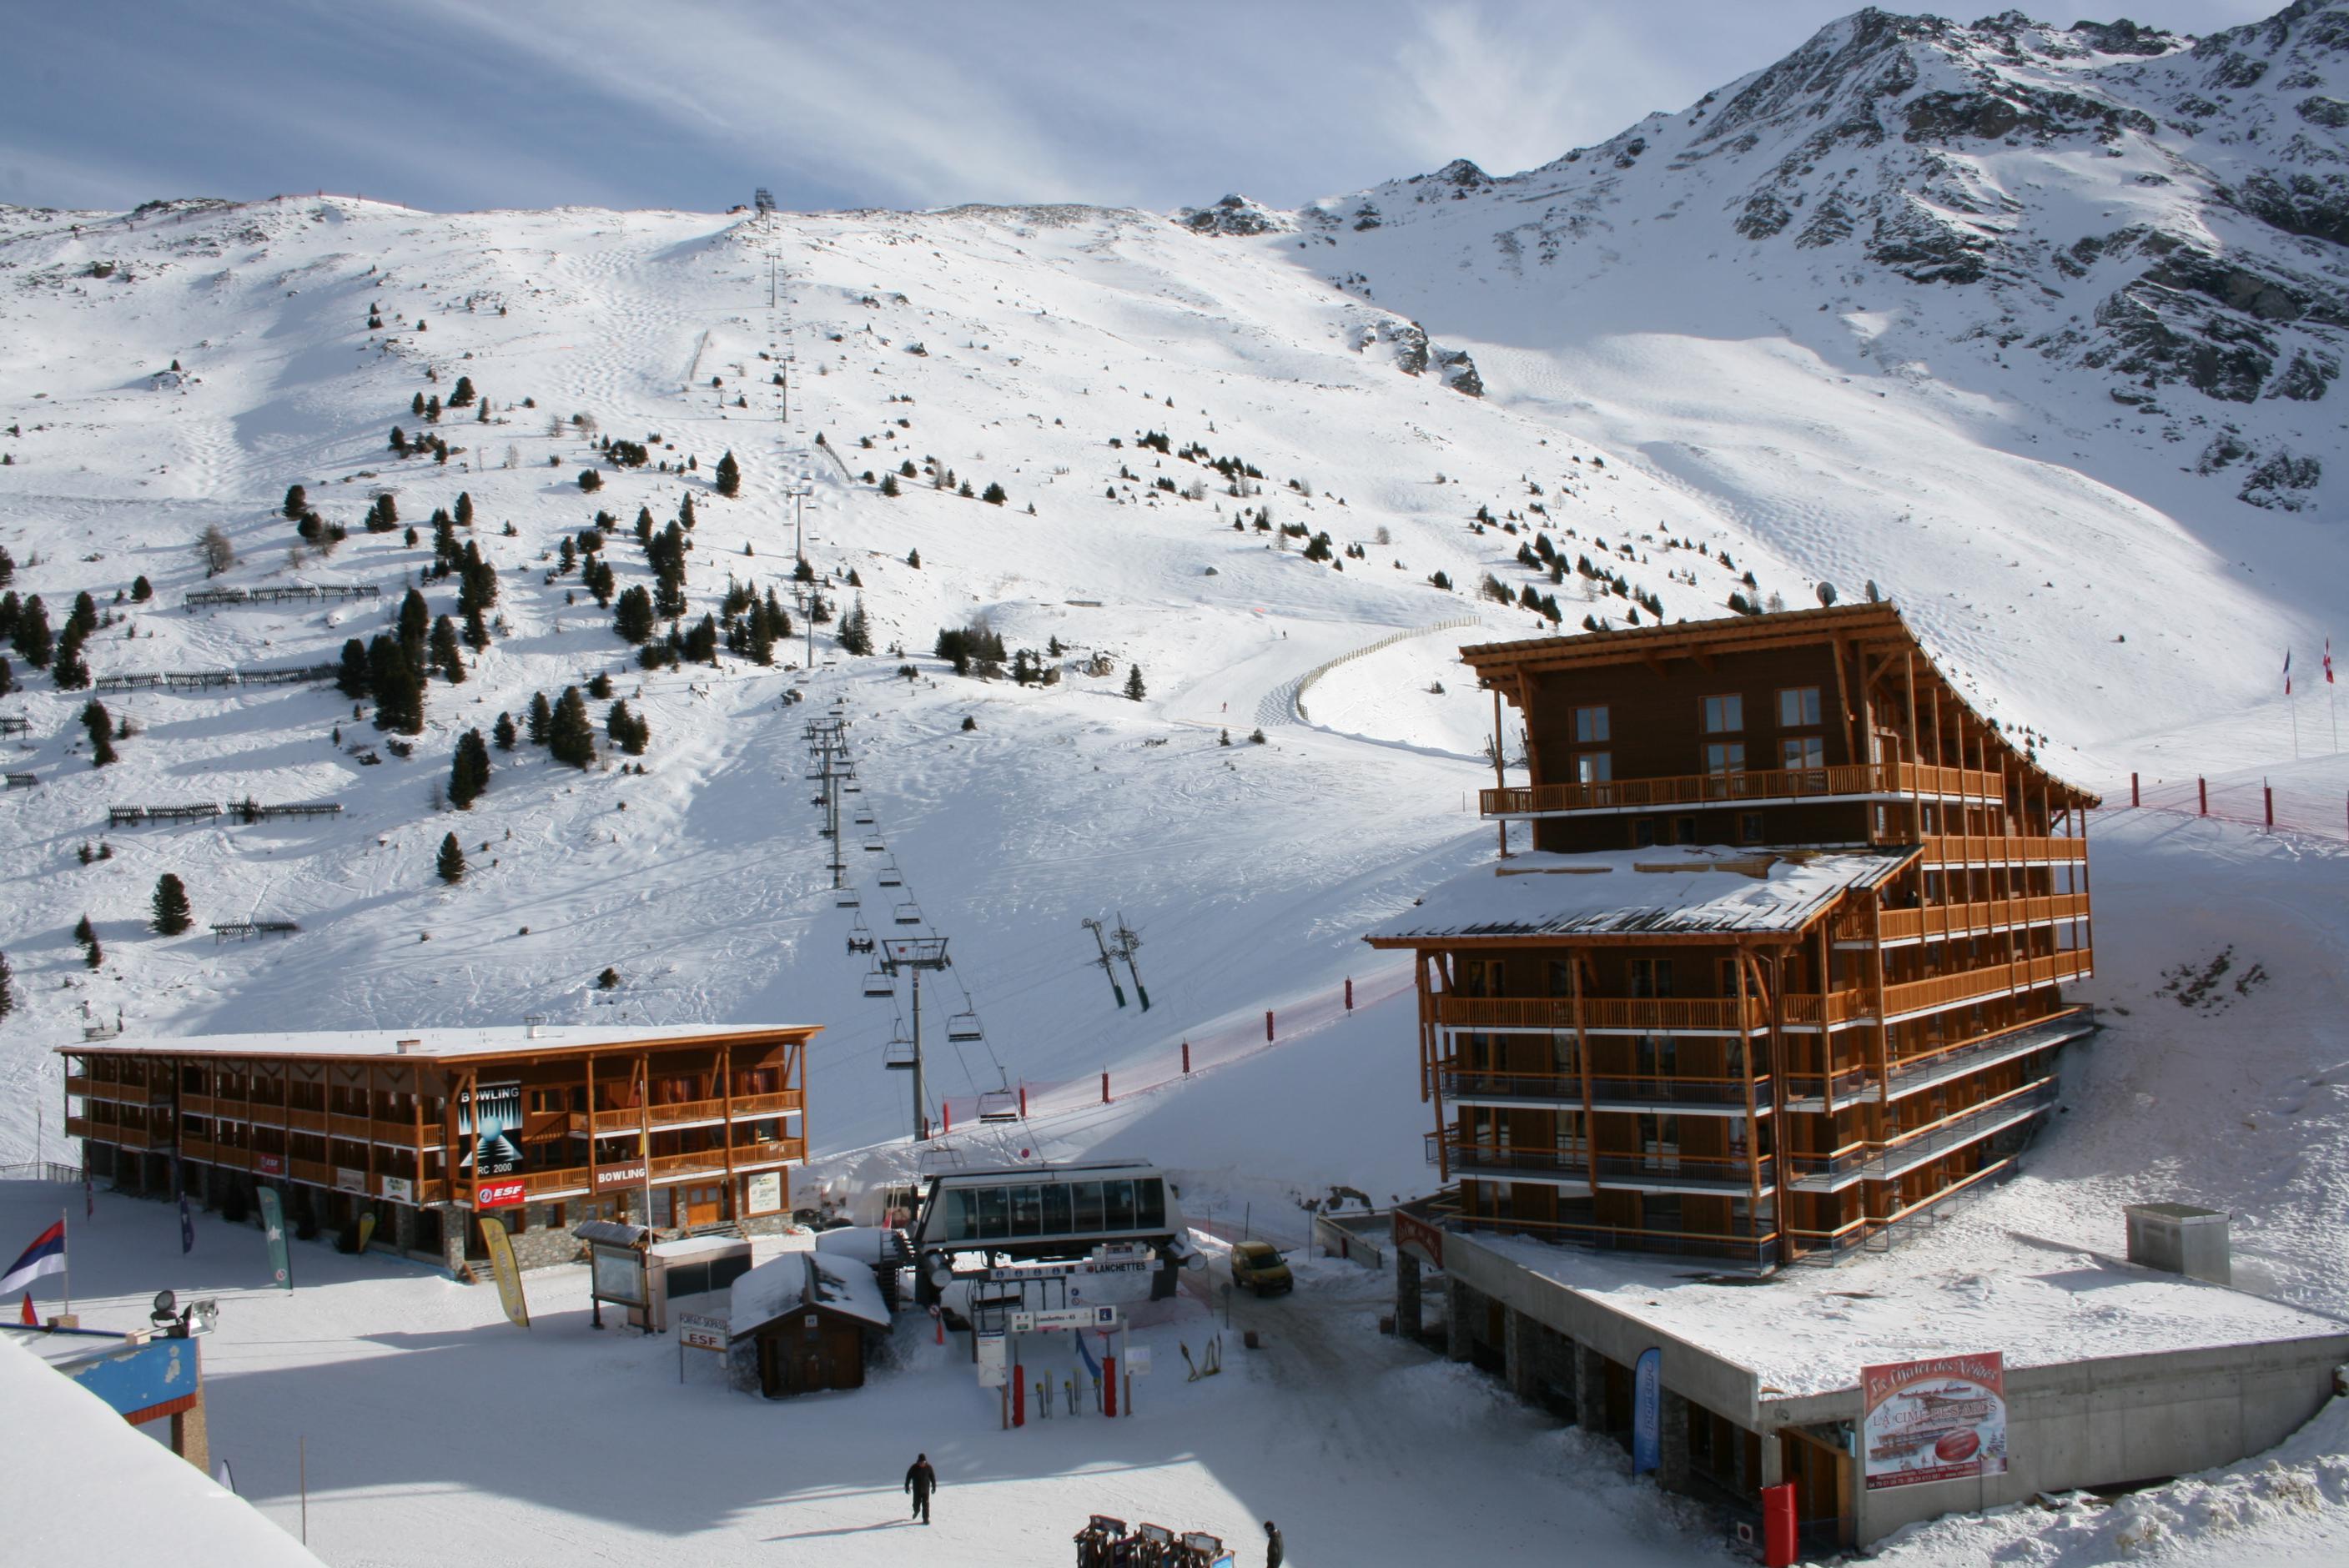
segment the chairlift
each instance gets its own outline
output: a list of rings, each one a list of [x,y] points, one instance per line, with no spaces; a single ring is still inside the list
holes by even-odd
[[[895,995],[894,980],[876,965],[866,975],[864,986],[864,995],[870,998],[886,998]]]
[[[978,1017],[975,1012],[967,1010],[951,1016],[947,1024],[946,1034],[948,1040],[959,1043],[982,1040],[984,1037]]]
[[[862,848],[870,852],[886,852],[886,844],[878,835],[866,838]]]
[[[908,902],[895,905],[894,913],[894,923],[901,926],[916,926],[921,924],[923,918],[916,903]]]
[[[835,908],[856,908],[860,906],[860,897],[857,891],[852,888],[838,890],[835,894]]]
[[[885,1068],[893,1070],[912,1070],[916,1065],[916,1047],[911,1038],[892,1039],[885,1048]]]
[[[877,879],[878,884],[884,887],[900,887],[904,885],[902,874],[893,859],[889,864],[883,868]]]
[[[981,1091],[978,1100],[978,1118],[982,1122],[996,1123],[1021,1120],[1019,1094],[1009,1088],[991,1091]]]
[[[854,822],[855,826],[865,828],[876,826],[875,819],[869,811],[860,810],[854,815]]]

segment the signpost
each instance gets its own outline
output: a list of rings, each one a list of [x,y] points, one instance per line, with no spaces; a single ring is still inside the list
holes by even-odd
[[[685,1351],[688,1349],[713,1351],[723,1356],[727,1349],[730,1326],[728,1319],[710,1315],[678,1313],[679,1383],[685,1380]]]
[[[2002,1353],[1988,1352],[1862,1367],[1863,1416],[1859,1438],[1866,1488],[1872,1489],[2003,1474],[2008,1467]]]

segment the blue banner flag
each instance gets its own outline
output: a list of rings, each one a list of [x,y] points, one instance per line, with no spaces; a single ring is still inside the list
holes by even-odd
[[[1632,1453],[1634,1474],[1659,1470],[1661,1454],[1661,1348],[1651,1347],[1641,1353],[1635,1363],[1634,1417]]]

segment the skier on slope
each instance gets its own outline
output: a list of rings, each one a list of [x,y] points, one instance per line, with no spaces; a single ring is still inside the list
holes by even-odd
[[[924,1454],[917,1454],[917,1459],[905,1474],[904,1485],[913,1501],[913,1517],[918,1518],[925,1526],[930,1525],[930,1495],[938,1484],[935,1470]]]

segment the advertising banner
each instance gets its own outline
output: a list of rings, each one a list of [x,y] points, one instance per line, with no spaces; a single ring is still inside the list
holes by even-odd
[[[167,1337],[152,1340],[142,1346],[109,1350],[58,1365],[57,1369],[127,1418],[148,1418],[192,1406],[200,1377],[198,1347],[193,1340]]]
[[[1656,1470],[1661,1465],[1661,1349],[1652,1346],[1640,1354],[1634,1367],[1634,1393],[1632,1464],[1635,1474]]]
[[[485,1216],[478,1219],[485,1244],[490,1253],[501,1303],[509,1319],[518,1326],[530,1328],[530,1318],[518,1268],[506,1230],[500,1220]]]
[[[523,1119],[521,1085],[517,1082],[481,1084],[459,1092],[459,1134],[473,1136],[472,1149],[461,1158],[478,1178],[510,1175],[520,1170],[523,1160],[520,1141]]]
[[[782,1174],[777,1171],[750,1175],[747,1184],[747,1212],[755,1214],[771,1213],[780,1210],[783,1203]]]
[[[363,1254],[367,1251],[377,1226],[377,1216],[371,1212],[361,1216],[358,1227],[356,1251]]]
[[[285,1173],[283,1156],[256,1152],[252,1157],[253,1169],[256,1174],[281,1178]]]
[[[189,1200],[184,1191],[178,1199],[178,1214],[183,1255],[192,1252],[195,1237]]]
[[[477,1211],[522,1204],[526,1192],[526,1182],[520,1178],[504,1181],[484,1181],[476,1190],[474,1205]]]
[[[1869,1489],[1995,1475],[2007,1471],[2007,1434],[2002,1353],[1992,1352],[1865,1367],[1862,1370],[1864,1412],[1861,1440],[1866,1486]]]
[[[383,1198],[404,1202],[414,1202],[414,1185],[410,1179],[386,1175],[379,1178]]]
[[[335,1186],[339,1191],[364,1194],[367,1190],[367,1175],[366,1171],[337,1167],[335,1171]]]
[[[278,1194],[274,1189],[264,1187],[259,1191],[258,1199],[268,1249],[274,1285],[290,1290],[292,1286],[290,1262],[281,1202]]]
[[[595,1174],[595,1183],[599,1190],[635,1185],[643,1182],[647,1174],[647,1162],[640,1159],[636,1161],[606,1165],[596,1168]]]

